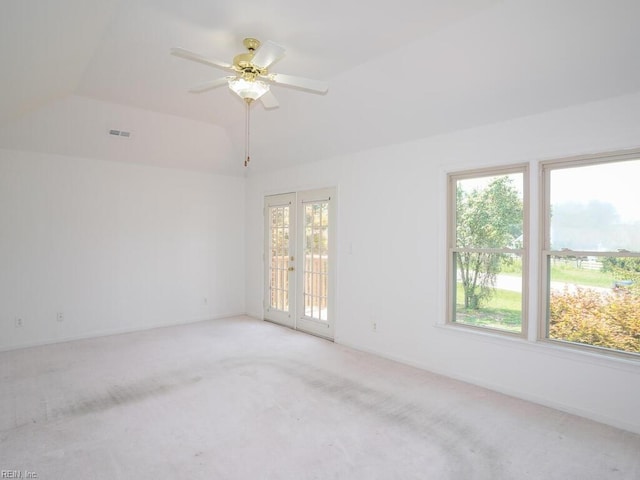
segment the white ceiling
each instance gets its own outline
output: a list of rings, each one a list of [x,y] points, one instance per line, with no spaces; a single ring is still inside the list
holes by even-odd
[[[252,108],[252,170],[265,170],[344,154],[640,91],[639,0],[397,0],[393,2],[301,1],[125,0],[4,0],[0,20],[0,147],[163,165],[232,174],[243,174],[244,104],[225,87],[197,95],[186,93],[189,87],[225,75],[223,71],[169,55],[169,48],[179,46],[226,62],[243,50],[242,39],[249,36],[282,44],[288,53],[271,71],[327,80],[331,86],[327,95],[315,95],[277,86],[271,88],[280,101],[280,108],[266,111],[257,103]],[[133,132],[129,139],[109,137],[110,127]]]

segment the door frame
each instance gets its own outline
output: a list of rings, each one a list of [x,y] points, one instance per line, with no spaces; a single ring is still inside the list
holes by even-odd
[[[328,339],[333,340],[335,335],[335,326],[337,315],[337,251],[337,189],[333,187],[322,188],[277,194],[264,195],[264,213],[263,242],[264,248],[263,263],[264,281],[263,296],[264,320],[273,322],[284,326]],[[327,321],[309,318],[304,315],[303,289],[303,264],[304,260],[303,249],[304,244],[303,225],[304,216],[303,205],[315,200],[328,200],[329,227],[328,232],[328,268]],[[276,316],[270,311],[269,246],[269,207],[276,205],[268,200],[284,199],[291,194],[295,200],[291,206],[295,225],[295,242],[293,246],[294,265],[293,277],[289,277],[290,294],[289,299],[290,312],[288,317]]]

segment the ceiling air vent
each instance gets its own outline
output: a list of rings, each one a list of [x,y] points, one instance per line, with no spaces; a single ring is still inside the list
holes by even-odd
[[[109,134],[115,136],[130,137],[131,133],[127,131],[123,131],[112,129],[110,131],[109,129]]]

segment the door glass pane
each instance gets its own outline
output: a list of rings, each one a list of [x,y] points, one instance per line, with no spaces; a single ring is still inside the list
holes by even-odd
[[[303,218],[304,244],[303,288],[304,308],[304,315],[309,318],[327,321],[328,269],[329,252],[328,237],[329,219],[328,215],[329,205],[327,201],[320,201],[303,204],[304,212]]]
[[[550,234],[551,250],[558,251],[564,249],[588,251],[615,251],[623,249],[640,253],[640,189],[637,182],[640,177],[640,160],[606,163],[561,169],[555,169],[550,172]]]
[[[289,260],[289,228],[290,208],[287,204],[286,206],[269,207],[271,237],[270,254],[270,268],[269,275],[270,283],[269,287],[270,291],[270,308],[282,311],[289,311],[289,300],[288,296],[289,280],[288,270]]]

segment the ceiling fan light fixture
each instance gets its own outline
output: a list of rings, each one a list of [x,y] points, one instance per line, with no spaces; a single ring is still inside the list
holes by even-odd
[[[253,38],[246,38],[243,43],[248,51],[235,56],[232,63],[207,58],[199,54],[177,47],[170,49],[171,54],[182,58],[218,68],[228,72],[232,75],[215,79],[190,89],[190,93],[201,93],[228,83],[229,88],[246,103],[245,126],[245,155],[244,166],[248,166],[250,159],[250,108],[253,102],[259,99],[265,108],[270,109],[278,106],[278,101],[270,90],[271,84],[296,88],[319,94],[327,93],[328,86],[325,82],[284,74],[269,72],[269,67],[283,57],[285,48],[269,40],[264,44]]]
[[[243,78],[233,78],[228,81],[229,88],[244,100],[250,99],[251,101],[256,100],[269,91],[269,85],[264,82],[256,80],[257,81],[248,81]]]

